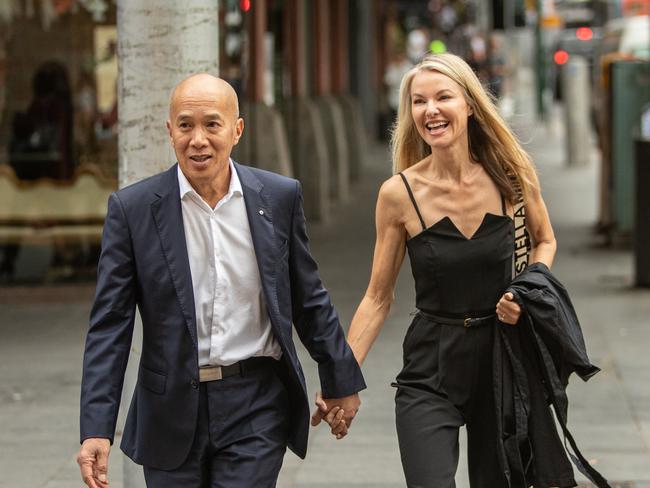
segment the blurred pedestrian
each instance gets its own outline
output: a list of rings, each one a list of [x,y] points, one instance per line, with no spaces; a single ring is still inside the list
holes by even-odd
[[[483,35],[475,28],[473,28],[469,40],[470,51],[469,56],[466,60],[477,76],[482,83],[487,83],[489,78],[488,54],[486,41]]]
[[[142,320],[143,340],[136,386],[120,446],[133,461],[143,465],[147,486],[154,488],[274,487],[287,446],[303,458],[306,452],[309,414],[305,383],[292,338],[292,325],[312,356],[318,361],[323,394],[313,424],[328,413],[333,435],[344,436],[359,406],[358,392],[365,387],[358,364],[347,345],[336,314],[309,251],[299,182],[233,162],[229,156],[242,135],[243,126],[234,89],[221,79],[203,73],[183,80],[172,93],[167,128],[178,162],[168,170],[110,195],[98,271],[97,286],[84,355],[81,395],[81,446],[77,458],[83,480],[90,488],[107,488],[108,454],[114,435],[137,306]]]
[[[429,37],[427,31],[423,28],[417,28],[410,31],[407,35],[407,55],[410,61],[414,64],[420,62],[427,52],[429,43]]]
[[[12,136],[10,144],[10,163],[20,179],[35,179],[45,177],[56,179],[66,179],[71,177],[74,164],[72,160],[73,104],[67,70],[59,61],[48,61],[39,66],[34,75],[32,87],[32,99],[26,112],[14,113]]]
[[[384,75],[384,81],[386,92],[386,98],[389,110],[389,126],[392,126],[395,121],[399,104],[399,89],[403,76],[413,67],[413,63],[409,60],[406,54],[403,50],[395,50],[391,59],[387,65]]]
[[[377,238],[369,286],[352,320],[348,340],[359,363],[363,363],[388,314],[393,298],[393,291],[405,254],[408,250],[416,288],[417,313],[403,340],[404,365],[396,380],[396,424],[402,462],[408,486],[436,488],[453,486],[458,459],[458,432],[460,425],[467,424],[469,473],[471,488],[497,488],[507,486],[505,470],[501,464],[493,376],[493,351],[496,327],[515,327],[521,316],[521,307],[506,290],[511,281],[515,250],[515,207],[522,197],[525,203],[526,227],[534,242],[529,260],[551,266],[556,252],[556,242],[533,163],[507,127],[473,71],[462,59],[452,54],[430,55],[406,74],[401,86],[399,114],[392,144],[395,175],[385,182],[379,192],[376,214]],[[550,477],[545,486],[572,486],[564,478]],[[557,433],[543,433],[559,442]]]
[[[497,100],[501,98],[503,94],[503,89],[504,79],[506,75],[507,68],[505,55],[503,51],[501,40],[496,34],[491,34],[488,53],[488,85],[490,90]]]

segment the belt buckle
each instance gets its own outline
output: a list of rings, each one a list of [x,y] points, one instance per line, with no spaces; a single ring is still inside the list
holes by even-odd
[[[221,366],[211,366],[207,367],[201,368],[199,370],[200,382],[204,382],[221,380],[223,378]]]
[[[467,328],[471,326],[472,317],[466,317],[463,322],[463,327]]]

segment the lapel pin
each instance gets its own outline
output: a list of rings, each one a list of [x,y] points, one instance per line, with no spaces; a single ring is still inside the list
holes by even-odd
[[[259,209],[261,210],[259,210],[259,215],[263,216],[264,214],[264,210]]]

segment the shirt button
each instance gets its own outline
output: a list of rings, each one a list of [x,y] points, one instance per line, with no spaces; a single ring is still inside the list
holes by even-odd
[[[199,385],[199,383],[194,379],[192,379],[190,383],[190,384],[193,389],[197,389]]]

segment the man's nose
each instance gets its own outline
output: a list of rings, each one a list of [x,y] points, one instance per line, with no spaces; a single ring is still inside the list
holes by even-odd
[[[195,128],[192,134],[192,138],[190,143],[192,147],[203,147],[207,145],[207,139],[204,132],[202,128]]]

